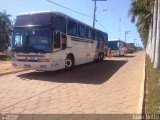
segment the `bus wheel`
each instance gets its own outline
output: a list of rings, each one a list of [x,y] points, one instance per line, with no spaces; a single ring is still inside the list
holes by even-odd
[[[71,57],[67,57],[65,61],[65,67],[66,69],[70,69],[74,67],[74,59]]]

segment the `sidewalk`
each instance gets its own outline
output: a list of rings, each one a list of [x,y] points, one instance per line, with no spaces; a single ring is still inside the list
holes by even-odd
[[[17,69],[12,66],[11,61],[0,61],[0,76],[8,74],[10,74],[18,72],[25,71],[22,69]]]

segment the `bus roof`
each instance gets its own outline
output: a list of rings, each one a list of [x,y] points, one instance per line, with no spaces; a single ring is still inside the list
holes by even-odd
[[[98,31],[100,31],[107,34],[107,33],[102,31],[102,30],[97,29],[91,26],[86,24],[86,23],[80,21],[72,17],[67,15],[67,14],[61,12],[55,11],[34,11],[30,12],[27,12],[16,15],[19,16],[30,15],[39,14],[46,14],[44,13],[48,14],[46,13],[51,14],[53,14],[51,13],[61,15],[65,17],[69,18],[76,21],[89,27]]]

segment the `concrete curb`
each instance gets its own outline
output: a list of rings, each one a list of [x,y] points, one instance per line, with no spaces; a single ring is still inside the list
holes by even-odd
[[[4,73],[0,73],[0,77],[5,75],[12,74],[20,72],[26,71],[28,70],[15,70],[17,71],[12,71]]]
[[[142,73],[142,78],[140,90],[139,100],[138,103],[137,114],[142,114],[143,106],[144,97],[145,87],[145,60],[143,64],[143,70],[142,68],[143,72],[142,70],[143,75]],[[146,59],[146,54],[145,57]]]

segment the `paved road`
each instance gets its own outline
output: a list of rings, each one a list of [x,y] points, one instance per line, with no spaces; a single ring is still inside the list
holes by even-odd
[[[83,65],[77,67],[73,70],[69,71],[62,70],[54,72],[40,72],[30,71],[7,75],[0,77],[0,113],[33,113],[37,114],[44,113],[58,113],[62,114],[71,113],[75,114],[82,113],[101,113],[105,114],[108,113],[137,113],[139,106],[139,101],[142,96],[140,96],[141,90],[141,86],[144,80],[144,68],[145,52],[141,52],[134,54],[127,57],[121,57],[113,58],[110,60],[105,60],[99,63],[91,63]]]

